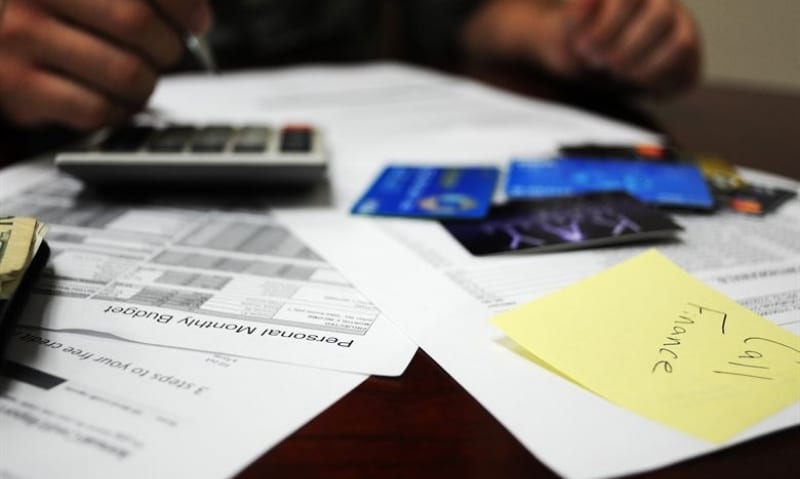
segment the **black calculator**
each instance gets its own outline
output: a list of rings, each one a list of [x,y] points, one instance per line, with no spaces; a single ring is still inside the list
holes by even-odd
[[[198,125],[174,124],[165,126],[128,125],[98,133],[76,149],[59,153],[54,160],[58,168],[89,183],[98,186],[111,186],[141,183],[204,184],[231,186],[240,185],[309,185],[322,181],[325,177],[327,166],[327,154],[320,132],[312,126],[299,124],[276,127],[268,125]]]

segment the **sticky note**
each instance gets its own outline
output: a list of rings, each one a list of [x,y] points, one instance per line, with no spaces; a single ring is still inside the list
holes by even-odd
[[[656,251],[651,250],[572,286],[497,316],[493,320],[509,337],[553,369],[596,394],[641,415],[713,443],[722,443],[763,419],[800,400],[800,338],[750,311],[696,279]]]

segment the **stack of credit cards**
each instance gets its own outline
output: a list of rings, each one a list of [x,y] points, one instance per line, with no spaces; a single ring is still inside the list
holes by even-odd
[[[503,205],[491,206],[499,171],[495,167],[444,167],[393,165],[385,168],[352,209],[352,214],[438,219],[449,233],[473,255],[482,255],[520,251],[539,252],[587,247],[668,237],[682,229],[663,213],[648,207],[624,192],[617,192],[552,199],[512,201]]]
[[[493,167],[442,167],[419,165],[391,165],[385,168],[351,210],[353,214],[440,220],[442,225],[467,251],[477,256],[513,252],[543,252],[669,238],[683,229],[664,212],[664,207],[707,212],[718,206],[725,206],[737,212],[749,214],[765,214],[796,195],[794,191],[750,185],[741,178],[734,167],[722,159],[704,156],[690,157],[677,149],[655,145],[598,145],[587,144],[561,147],[562,156],[545,160],[515,158],[510,162],[505,185],[506,203],[497,205],[491,204],[500,170]]]

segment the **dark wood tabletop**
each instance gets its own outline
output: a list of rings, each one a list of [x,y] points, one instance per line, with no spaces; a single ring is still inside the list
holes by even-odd
[[[354,477],[477,478],[555,477],[554,473],[544,466],[423,351],[418,351],[405,374],[399,378],[371,378],[244,470],[238,479],[270,477],[315,477],[348,478]],[[590,98],[561,98],[567,101],[629,121],[660,129],[689,151],[720,154],[732,162],[800,179],[800,94],[771,93],[740,87],[708,85],[678,101],[633,106],[604,101],[599,105]],[[646,474],[650,477],[800,477],[800,428],[795,427],[702,457]],[[557,98],[560,93],[521,78],[518,74],[494,74],[474,74],[479,80],[530,95]]]

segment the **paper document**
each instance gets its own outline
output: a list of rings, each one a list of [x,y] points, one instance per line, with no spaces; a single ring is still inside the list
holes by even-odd
[[[753,313],[686,273],[655,250],[652,250],[564,289],[496,316],[492,321],[512,339],[554,370],[601,396],[642,415],[712,442],[724,442],[751,425],[800,400],[800,337]]]
[[[302,67],[268,72],[258,71],[227,74],[218,76],[186,75],[164,79],[159,83],[152,100],[152,110],[163,118],[175,121],[245,124],[251,122],[280,124],[310,123],[322,131],[331,150],[331,200],[335,207],[350,207],[387,163],[454,165],[464,166],[506,163],[512,156],[535,156],[556,151],[558,143],[574,143],[587,138],[600,143],[657,140],[659,135],[557,104],[533,100],[485,87],[463,78],[393,63],[377,63],[354,67]]]
[[[411,336],[540,459],[561,474],[578,478],[619,475],[650,469],[715,450],[718,446],[646,419],[601,398],[510,351],[508,339],[488,321],[495,314],[564,287],[641,252],[642,248],[619,248],[531,257],[473,258],[440,225],[416,221],[350,217],[346,212],[386,163],[445,165],[495,165],[504,169],[511,157],[544,157],[557,153],[559,144],[578,143],[626,144],[657,141],[658,136],[646,131],[563,106],[523,98],[457,78],[389,63],[353,68],[302,68],[270,73],[248,72],[211,79],[198,76],[177,77],[160,83],[154,97],[154,108],[175,120],[309,122],[322,128],[332,148],[331,207],[318,210],[278,209],[275,216],[335,266]],[[659,247],[666,256],[740,302],[786,328],[799,328],[800,292],[798,286],[800,209],[796,200],[765,220],[729,215],[681,216],[682,241]],[[800,408],[797,404],[763,421],[725,444],[731,444],[798,423]],[[797,189],[796,184],[783,181],[780,185]]]
[[[100,332],[134,342],[286,362],[340,370],[394,376],[402,373],[417,347],[388,320],[349,281],[272,216],[266,206],[259,207],[257,199],[248,198],[244,208],[233,199],[206,203],[181,200],[186,205],[170,206],[168,200],[145,203],[115,201],[82,192],[79,182],[48,171],[35,171],[23,165],[20,172],[38,177],[23,188],[0,172],[3,185],[0,214],[32,215],[50,224],[51,261],[20,324],[58,331]]]
[[[268,362],[170,350],[81,335],[43,332],[20,328],[11,339],[7,378],[0,375],[0,477],[14,479],[65,477],[93,479],[164,478],[187,477],[213,479],[232,476],[362,382],[367,376]]]
[[[169,119],[210,122],[307,122],[321,127],[332,149],[330,202],[318,210],[288,208],[273,211],[275,217],[259,217],[282,227],[326,261],[291,258],[291,265],[325,265],[326,278],[333,266],[416,341],[545,464],[564,476],[581,477],[622,475],[653,468],[716,450],[719,446],[642,417],[589,392],[510,350],[510,342],[489,320],[495,314],[560,289],[643,251],[639,248],[618,248],[551,255],[473,258],[438,223],[350,217],[346,211],[386,163],[506,166],[509,158],[553,155],[561,143],[635,143],[656,141],[658,135],[563,106],[525,99],[461,79],[390,64],[349,68],[303,68],[270,73],[254,72],[217,77],[183,76],[161,82],[153,98],[153,109]],[[798,282],[800,267],[800,202],[793,200],[775,214],[762,219],[723,214],[712,216],[681,216],[682,240],[658,247],[669,259],[754,311],[796,333],[800,328],[800,288]],[[152,247],[142,255],[141,242],[116,246],[131,233],[99,227],[101,241],[88,249],[94,254],[113,245],[115,262],[76,261],[92,272],[123,274],[138,265],[184,272],[180,267],[139,259],[157,257]],[[800,406],[796,403],[724,443],[732,444],[800,423]],[[175,244],[180,252],[213,256],[221,253],[205,244]],[[62,245],[83,230],[64,226]],[[161,338],[169,329],[151,319],[146,319]],[[145,274],[125,280],[126,284],[147,284]],[[87,284],[85,272],[73,284],[78,291]],[[45,204],[59,205],[65,200],[50,194]],[[188,286],[169,286],[171,290],[194,290],[190,280]],[[781,186],[797,188],[796,183],[781,182]],[[225,252],[225,258],[239,258],[235,253]]]
[[[438,224],[395,219],[348,218],[341,214],[320,211],[281,213],[280,218],[330,260],[476,398],[539,459],[560,474],[569,477],[605,477],[648,470],[716,450],[719,446],[642,417],[597,396],[530,360],[524,349],[514,352],[514,344],[489,322],[492,316],[565,287],[646,250],[641,247],[615,247],[589,251],[513,257],[472,257]],[[725,212],[710,216],[679,215],[676,220],[686,229],[680,240],[659,245],[659,250],[674,262],[717,289],[796,335],[800,332],[800,232],[800,201],[792,200],[771,216],[755,218]],[[772,431],[800,424],[800,402],[796,402],[723,443],[730,446]],[[775,178],[758,176],[755,180],[764,183]],[[792,183],[777,180],[783,187]]]

